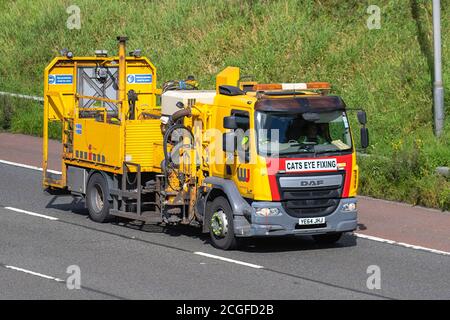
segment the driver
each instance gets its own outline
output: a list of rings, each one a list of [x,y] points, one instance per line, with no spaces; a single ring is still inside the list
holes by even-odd
[[[306,134],[306,138],[305,141],[308,142],[318,143],[318,129],[316,125],[314,124],[309,123],[307,126]]]
[[[319,133],[319,125],[314,123],[307,123],[306,126],[306,131],[305,135],[301,137],[299,142],[302,143],[324,144],[328,142],[326,138],[323,135]],[[321,126],[320,129],[321,133],[323,130],[323,126]]]

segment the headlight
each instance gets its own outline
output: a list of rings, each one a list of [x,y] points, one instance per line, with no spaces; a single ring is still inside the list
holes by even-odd
[[[347,212],[356,211],[356,203],[352,202],[353,203],[346,203],[342,206],[342,210]]]
[[[256,215],[259,216],[265,217],[272,216],[276,216],[280,214],[279,209],[277,208],[256,208]]]

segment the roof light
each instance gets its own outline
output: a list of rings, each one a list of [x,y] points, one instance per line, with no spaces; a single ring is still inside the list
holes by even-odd
[[[95,55],[98,57],[107,57],[107,50],[95,50]]]
[[[140,49],[135,49],[134,51],[130,52],[130,55],[136,58],[140,58],[142,55],[142,50]]]
[[[327,82],[309,82],[307,83],[289,83],[267,84],[257,84],[253,86],[253,90],[258,91],[280,90],[287,91],[303,90],[322,89],[331,89],[331,85]]]
[[[308,82],[307,85],[308,89],[331,89],[331,87],[330,83],[326,82]]]
[[[66,48],[65,48],[61,50],[60,51],[61,56],[64,56],[70,59],[74,58],[73,57],[73,53]]]
[[[254,90],[257,91],[277,90],[282,90],[282,84],[257,84],[255,85],[254,86]]]

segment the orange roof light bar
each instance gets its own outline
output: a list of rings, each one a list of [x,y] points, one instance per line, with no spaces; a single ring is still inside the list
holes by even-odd
[[[309,82],[308,84],[307,82],[308,89],[331,89],[331,87],[330,83],[326,82]]]
[[[309,82],[307,83],[285,83],[263,84],[257,84],[253,86],[253,90],[258,91],[281,90],[285,91],[290,90],[288,91],[303,90],[309,90],[320,89],[324,90],[327,89],[331,89],[330,83],[326,82]]]
[[[257,84],[253,86],[253,89],[256,91],[260,91],[277,90],[282,90],[282,84]]]

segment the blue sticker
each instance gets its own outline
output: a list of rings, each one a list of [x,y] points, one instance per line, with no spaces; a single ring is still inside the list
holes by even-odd
[[[75,133],[78,134],[82,134],[82,124],[76,124],[75,127],[76,128]]]
[[[130,74],[131,75],[128,75],[127,79],[128,83],[134,83],[135,79],[135,76]]]
[[[57,85],[65,85],[72,84],[73,82],[73,75],[69,75],[65,74],[67,75],[49,75],[48,78],[48,84]]]
[[[129,74],[127,77],[127,82],[130,84],[151,84],[152,82],[152,74]]]

